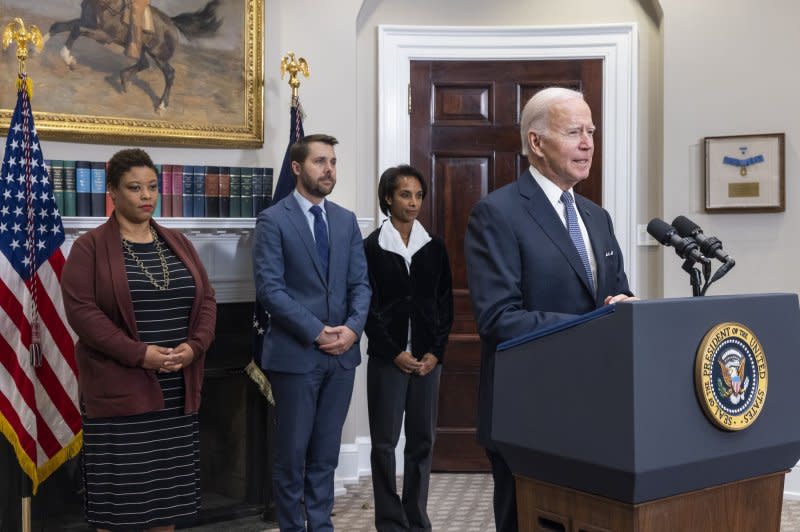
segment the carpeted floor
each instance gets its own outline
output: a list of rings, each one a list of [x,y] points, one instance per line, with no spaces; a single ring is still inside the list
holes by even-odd
[[[434,531],[451,532],[491,532],[495,530],[491,507],[492,487],[491,475],[486,474],[432,474],[428,508]],[[345,532],[367,532],[373,530],[373,507],[371,481],[368,477],[361,480],[358,484],[347,487],[347,494],[339,497],[335,500],[333,522],[335,529]],[[229,532],[275,532],[279,530],[276,524],[264,522],[257,518],[251,518],[187,529],[196,532],[222,531]],[[781,532],[800,532],[800,501],[785,500],[783,506]],[[398,479],[399,485],[403,479]]]

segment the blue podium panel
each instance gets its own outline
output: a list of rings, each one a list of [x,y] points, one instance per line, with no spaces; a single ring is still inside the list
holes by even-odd
[[[615,311],[498,352],[495,360],[494,405],[492,435],[513,473],[631,503],[637,503],[789,469],[800,458],[800,387],[795,383],[800,373],[800,308],[795,294],[772,294],[638,301],[616,305]],[[768,366],[768,392],[759,416],[750,427],[733,433],[717,428],[706,416],[695,391],[695,365],[698,348],[708,331],[724,321],[745,324],[760,340]]]

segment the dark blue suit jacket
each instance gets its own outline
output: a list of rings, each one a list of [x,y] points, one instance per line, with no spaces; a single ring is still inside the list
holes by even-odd
[[[291,373],[307,373],[328,355],[319,350],[313,342],[325,326],[347,325],[360,338],[366,321],[371,295],[361,235],[354,213],[326,200],[326,210],[330,236],[329,277],[324,279],[312,234],[304,214],[294,195],[290,194],[274,205],[259,214],[255,230],[253,254],[253,266],[257,298],[271,317],[269,329],[265,333],[261,362],[263,369]],[[361,359],[359,343],[357,340],[348,351],[336,358],[345,369],[356,367]]]
[[[604,209],[580,195],[575,195],[576,204],[588,232],[597,264],[596,295],[588,288],[582,263],[567,230],[547,197],[527,170],[514,182],[493,192],[476,204],[470,217],[465,242],[469,287],[482,345],[478,422],[478,439],[486,447],[493,448],[490,437],[491,425],[495,350],[498,343],[602,306],[606,296],[630,292],[620,249],[615,237],[610,217]],[[520,416],[526,407],[521,405]]]

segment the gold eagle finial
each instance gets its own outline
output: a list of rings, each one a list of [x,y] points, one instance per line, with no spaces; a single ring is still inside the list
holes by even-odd
[[[14,41],[17,45],[17,58],[19,62],[19,74],[25,73],[25,62],[28,57],[28,45],[32,44],[37,51],[41,51],[43,47],[43,38],[41,33],[37,26],[33,25],[27,28],[21,18],[17,17],[5,26],[2,33],[2,46],[4,50]]]
[[[282,80],[288,71],[290,77],[288,82],[292,90],[292,97],[293,101],[297,101],[300,82],[298,78],[298,73],[302,74],[307,78],[310,76],[308,62],[302,57],[295,59],[295,55],[294,52],[289,52],[281,59],[280,68],[281,78]]]

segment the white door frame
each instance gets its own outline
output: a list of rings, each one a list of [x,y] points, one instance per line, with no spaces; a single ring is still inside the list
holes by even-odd
[[[637,181],[634,176],[637,166],[638,40],[636,23],[621,24],[541,27],[489,26],[471,27],[379,25],[378,86],[378,169],[410,161],[410,117],[408,111],[408,92],[411,60],[456,60],[603,59],[603,205],[611,214],[620,246],[627,261],[626,267],[633,292],[638,288],[635,255]]]

